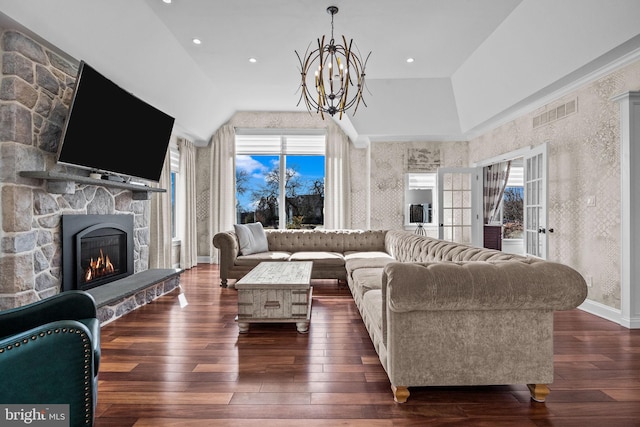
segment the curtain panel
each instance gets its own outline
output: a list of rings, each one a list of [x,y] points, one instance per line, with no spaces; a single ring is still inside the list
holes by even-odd
[[[212,247],[213,263],[219,263],[218,250],[212,245],[212,238],[217,232],[231,230],[236,221],[235,174],[235,131],[232,125],[226,124],[219,129],[212,138],[210,187],[211,191],[210,206],[210,230],[209,243]]]
[[[179,182],[179,190],[176,195],[177,199],[176,203],[177,217],[179,220],[178,229],[179,227],[178,235],[181,241],[180,258],[180,268],[189,269],[197,264],[197,216],[196,203],[197,199],[196,188],[195,148],[192,142],[182,138],[178,138],[178,149],[180,153]]]
[[[326,142],[325,169],[325,190],[324,207],[325,211],[324,226],[327,229],[346,229],[351,227],[351,206],[350,199],[351,189],[349,147],[349,141],[346,135],[336,126],[329,126]]]
[[[484,224],[490,224],[501,221],[499,215],[505,189],[507,185],[510,169],[511,161],[506,161],[484,167],[484,186],[483,197],[484,219]]]
[[[159,193],[153,193],[150,205],[150,219],[149,258],[149,268],[172,268],[171,250],[172,244],[171,219],[171,203],[169,191],[171,187],[171,171],[170,150],[167,149],[163,168],[158,185],[161,188],[167,189],[167,192]]]

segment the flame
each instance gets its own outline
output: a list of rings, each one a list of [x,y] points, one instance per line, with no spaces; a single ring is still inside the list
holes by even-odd
[[[84,276],[84,281],[88,282],[97,278],[105,276],[111,274],[115,272],[115,268],[108,255],[105,256],[102,249],[100,249],[100,256],[96,259],[91,258],[89,265],[85,271]]]

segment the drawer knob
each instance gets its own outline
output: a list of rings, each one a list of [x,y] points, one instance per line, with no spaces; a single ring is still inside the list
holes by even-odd
[[[276,309],[280,308],[280,302],[278,301],[266,301],[264,305],[264,308],[269,309],[269,308],[274,309],[274,308]]]

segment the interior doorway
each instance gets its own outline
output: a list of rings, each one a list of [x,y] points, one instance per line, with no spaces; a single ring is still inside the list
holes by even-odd
[[[524,162],[522,157],[512,159],[509,175],[502,200],[501,210],[502,242],[502,251],[517,254],[525,254],[524,237]]]
[[[547,211],[546,207],[547,175],[546,157],[547,143],[535,147],[529,147],[486,160],[477,164],[485,169],[499,165],[504,170],[508,163],[508,172],[506,180],[502,182],[499,205],[494,202],[493,209],[487,209],[489,200],[485,200],[485,218],[484,225],[486,238],[484,244],[489,238],[489,246],[504,252],[546,258],[546,251],[548,234],[554,229],[547,230]],[[486,199],[486,192],[487,184],[483,182],[483,191]],[[491,240],[496,238],[497,233],[499,241]]]

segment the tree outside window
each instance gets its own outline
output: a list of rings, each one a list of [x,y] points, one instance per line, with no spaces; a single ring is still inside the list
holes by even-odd
[[[504,192],[502,209],[503,223],[503,237],[506,239],[523,239],[523,216],[524,212],[523,207],[523,187],[507,187]]]

